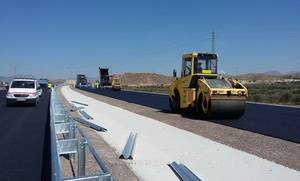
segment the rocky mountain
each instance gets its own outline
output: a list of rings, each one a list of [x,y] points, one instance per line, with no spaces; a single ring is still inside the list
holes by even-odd
[[[262,74],[267,75],[276,76],[281,75],[281,73],[280,72],[275,70],[270,70],[272,71],[267,71]]]

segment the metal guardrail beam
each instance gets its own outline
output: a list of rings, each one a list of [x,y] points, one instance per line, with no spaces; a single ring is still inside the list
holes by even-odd
[[[60,124],[56,124],[55,126],[56,134],[66,133],[70,133],[72,125],[73,126],[75,125],[72,123],[62,123]]]
[[[71,102],[85,106],[88,106],[88,104],[83,103],[75,101],[71,101]]]
[[[89,127],[98,131],[102,131],[103,132],[107,131],[107,129],[98,125],[94,124],[83,119],[79,117],[73,117],[74,120],[88,127]]]
[[[109,174],[99,174],[101,175],[90,176],[84,177],[80,177],[66,178],[65,181],[111,181],[111,175]]]
[[[87,119],[93,119],[89,114],[82,110],[79,110],[79,111],[81,114],[83,116]]]
[[[67,117],[67,115],[65,114],[55,114],[53,115],[54,117],[54,123],[64,123]]]
[[[67,139],[63,140],[58,140],[57,143],[57,147],[58,153],[59,155],[66,154],[77,153],[79,141],[78,139]]]
[[[121,159],[133,159],[133,152],[134,148],[137,135],[138,134],[135,134],[131,132],[129,136],[126,144],[121,155],[120,156]]]
[[[51,95],[50,116],[50,125],[51,149],[51,157],[52,157],[51,161],[52,177],[52,181],[57,181],[61,180],[62,176],[61,171],[61,165],[59,155],[57,149],[57,144],[56,139],[57,141],[57,136],[55,132],[55,126],[54,124],[55,120],[53,114],[53,105],[52,101],[54,100],[53,95]]]
[[[79,107],[78,107],[73,104],[72,103],[70,107],[69,105],[69,112],[74,112],[78,111],[82,109],[83,109],[85,108],[81,106]]]
[[[183,164],[177,164],[175,161],[171,163],[170,162],[169,166],[180,180],[183,181],[201,181],[201,179],[197,177],[194,173]]]
[[[72,104],[69,108],[70,113],[71,112],[74,112],[78,110],[78,108],[76,106]]]

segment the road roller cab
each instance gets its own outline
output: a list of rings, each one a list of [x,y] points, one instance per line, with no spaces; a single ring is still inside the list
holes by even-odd
[[[237,118],[243,115],[245,108],[245,102],[248,95],[248,92],[245,86],[244,86],[236,80],[232,79],[226,79],[220,76],[217,71],[218,65],[218,58],[217,54],[207,53],[198,53],[194,52],[182,55],[182,66],[181,77],[177,78],[174,72],[175,79],[169,89],[169,101],[171,110],[178,112],[182,109],[187,108],[191,108],[195,109],[197,113],[203,117],[228,117]]]

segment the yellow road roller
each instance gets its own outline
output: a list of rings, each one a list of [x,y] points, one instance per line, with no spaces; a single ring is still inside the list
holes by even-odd
[[[182,57],[182,66],[181,77],[177,78],[175,69],[173,72],[174,81],[170,87],[168,92],[169,96],[169,104],[172,111],[179,112],[183,109],[190,108],[194,109],[198,115],[203,118],[232,118],[236,119],[241,117],[245,111],[245,103],[248,96],[248,92],[247,88],[235,79],[225,78],[218,74],[217,70],[218,66],[218,58],[217,54],[211,53],[198,53],[194,52],[192,53],[184,54]]]
[[[116,90],[120,91],[121,89],[121,78],[117,76],[113,76],[112,79],[112,90]]]

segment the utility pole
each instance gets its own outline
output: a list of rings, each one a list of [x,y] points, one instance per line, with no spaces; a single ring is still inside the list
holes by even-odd
[[[212,43],[211,41],[212,45],[211,43],[212,48],[211,46],[211,52],[214,53],[215,53],[215,33],[213,30],[212,35],[212,39],[211,37]]]

